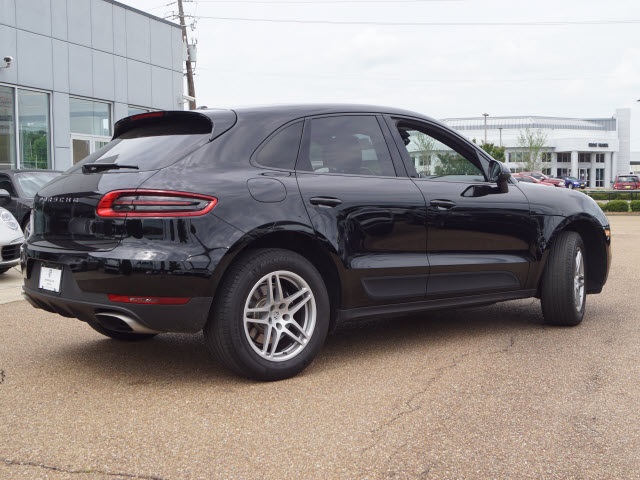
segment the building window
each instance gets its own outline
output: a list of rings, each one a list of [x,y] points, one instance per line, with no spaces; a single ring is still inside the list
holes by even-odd
[[[15,109],[14,100],[14,90],[8,87],[0,86],[0,169],[16,168],[16,147],[15,136],[16,132],[15,127],[15,118],[14,113]]]
[[[605,161],[605,154],[603,153],[597,153],[596,156],[596,163],[604,163]]]
[[[571,162],[571,152],[558,152],[557,155],[557,163],[560,163]]]
[[[569,176],[570,174],[570,169],[566,168],[557,168],[557,175],[555,176],[560,177]]]
[[[543,152],[539,155],[541,156],[541,161],[544,163],[550,163],[552,160],[552,156],[551,152]]]
[[[98,102],[90,100],[70,97],[70,125],[71,133],[109,137],[111,136],[111,107],[109,103]]]
[[[112,134],[111,121],[111,105],[107,103],[94,101],[86,99],[70,97],[70,119],[72,158],[74,165],[89,155],[108,143]]]
[[[580,152],[578,155],[578,159],[579,163],[590,163],[591,161],[591,155],[590,153],[586,153]]]
[[[524,160],[524,152],[520,152],[516,151],[517,152],[509,152],[509,162],[514,163],[522,163]]]
[[[542,172],[544,175],[551,176],[551,168],[549,167],[547,167],[542,169]]]
[[[596,171],[596,177],[595,186],[598,187],[604,187],[604,181],[605,169],[603,168],[597,168]],[[604,158],[604,154],[599,154],[597,155],[602,155]]]
[[[34,168],[47,169],[50,165],[50,155],[49,94],[40,92],[18,89],[18,123],[21,157],[20,168]]]

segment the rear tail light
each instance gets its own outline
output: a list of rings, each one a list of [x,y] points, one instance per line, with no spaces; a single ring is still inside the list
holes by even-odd
[[[158,190],[117,190],[108,193],[101,198],[96,210],[97,215],[104,218],[118,218],[175,217],[200,216],[210,212],[217,203],[217,198],[204,195],[182,192]]]

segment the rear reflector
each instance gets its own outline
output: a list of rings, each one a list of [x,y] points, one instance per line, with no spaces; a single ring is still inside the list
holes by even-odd
[[[117,190],[108,193],[102,197],[96,209],[97,215],[104,218],[185,217],[205,215],[213,209],[217,203],[217,198],[204,195],[182,192],[158,190]]]
[[[109,294],[108,299],[113,302],[122,303],[140,304],[157,305],[183,305],[189,302],[191,298],[189,297],[157,297],[135,296],[117,295]]]

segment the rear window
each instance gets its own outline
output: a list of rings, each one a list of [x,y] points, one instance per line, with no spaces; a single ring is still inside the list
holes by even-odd
[[[68,173],[79,173],[83,165],[94,163],[111,163],[127,166],[136,166],[138,170],[115,170],[111,172],[136,171],[148,171],[157,170],[172,165],[207,143],[211,138],[213,127],[212,120],[203,114],[184,112],[154,112],[126,118],[116,124],[114,139],[103,147],[84,159],[71,169]]]
[[[24,196],[27,198],[33,198],[39,189],[57,176],[61,174],[61,172],[24,172],[22,173],[17,173],[15,177],[21,188]]]
[[[638,182],[638,177],[634,176],[619,176],[617,180],[619,182]]]

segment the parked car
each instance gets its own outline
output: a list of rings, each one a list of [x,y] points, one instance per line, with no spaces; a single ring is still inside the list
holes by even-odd
[[[1,275],[20,262],[20,247],[24,241],[24,237],[17,221],[13,215],[7,210],[0,207],[0,273]]]
[[[564,177],[560,177],[564,180],[565,184],[565,187],[571,189],[577,188],[584,189],[586,186],[586,181],[584,180],[580,180],[574,177],[568,176],[562,176]]]
[[[527,175],[532,177],[538,180],[543,183],[549,184],[556,187],[565,188],[565,182],[564,180],[545,175],[541,172],[521,172],[520,175]]]
[[[616,177],[614,183],[613,188],[617,190],[630,189],[637,190],[635,189],[640,189],[640,178],[636,175],[624,175]]]
[[[33,202],[33,233],[25,243],[22,263],[25,297],[37,308],[80,319],[103,335],[125,341],[148,339],[161,332],[203,332],[210,351],[230,370],[253,379],[274,380],[290,377],[303,370],[315,357],[329,332],[341,321],[468,306],[532,297],[540,298],[544,320],[553,325],[576,325],[584,318],[586,295],[601,292],[610,266],[610,232],[607,218],[591,197],[560,189],[544,189],[515,181],[508,169],[465,138],[436,120],[413,112],[391,108],[347,105],[301,105],[147,113],[117,121],[113,141],[40,189]],[[409,151],[426,138],[431,146],[430,173],[419,176]]]
[[[517,173],[512,175],[516,180],[520,182],[524,182],[533,184],[537,184],[542,186],[546,186],[553,187],[554,185],[550,183],[546,182],[544,182],[530,175],[526,175],[521,173]]]
[[[18,221],[23,231],[26,231],[29,223],[31,206],[33,202],[33,198],[39,189],[62,172],[53,170],[46,170],[26,169],[24,170],[0,170],[0,205],[10,211]]]

